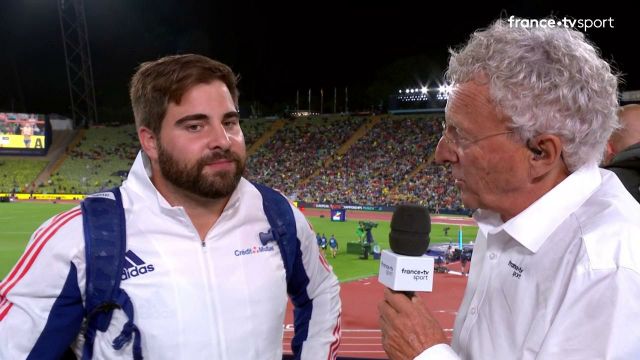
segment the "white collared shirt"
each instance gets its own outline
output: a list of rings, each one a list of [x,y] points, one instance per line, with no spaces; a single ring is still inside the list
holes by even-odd
[[[469,281],[456,319],[452,346],[440,344],[427,350],[415,359],[451,358],[478,359],[640,359],[640,206],[627,192],[614,173],[596,168],[595,163],[579,169],[515,217],[504,223],[496,213],[480,209],[474,216],[479,225]]]

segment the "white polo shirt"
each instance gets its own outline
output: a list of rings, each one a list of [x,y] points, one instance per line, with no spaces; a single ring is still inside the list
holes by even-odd
[[[496,213],[480,209],[474,216],[479,225],[469,281],[456,319],[452,346],[440,344],[425,351],[415,359],[463,358],[468,359],[640,359],[640,206],[628,193],[614,174],[593,164],[580,168],[517,216],[504,223]]]

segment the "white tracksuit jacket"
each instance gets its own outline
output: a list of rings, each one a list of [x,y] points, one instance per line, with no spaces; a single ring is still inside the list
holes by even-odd
[[[261,195],[251,183],[242,178],[218,220],[202,241],[183,208],[170,206],[149,180],[148,159],[140,152],[121,190],[127,224],[127,255],[121,285],[133,302],[136,324],[140,330],[143,356],[148,359],[282,359],[283,324],[287,302],[285,271],[277,244],[273,242],[262,248],[258,235],[270,228],[263,209]],[[82,354],[83,336],[78,333],[83,320],[85,288],[85,254],[81,211],[76,207],[45,222],[33,235],[22,258],[0,285],[0,359],[49,359],[73,343],[75,354]],[[318,252],[313,231],[302,214],[294,208],[305,274],[294,274],[308,277],[307,295],[312,301],[312,310],[308,322],[308,333],[300,353],[303,359],[335,359],[340,337],[340,313],[339,284],[327,263]],[[110,343],[120,332],[127,319],[122,310],[116,310],[107,333],[98,332],[94,344],[93,359],[132,359],[132,340],[122,350],[114,350]]]

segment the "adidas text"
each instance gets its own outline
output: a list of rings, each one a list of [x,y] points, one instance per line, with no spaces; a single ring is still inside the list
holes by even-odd
[[[136,267],[129,269],[125,268],[122,272],[121,280],[126,280],[133,277],[136,277],[143,274],[154,271],[154,266],[151,264],[148,265]]]

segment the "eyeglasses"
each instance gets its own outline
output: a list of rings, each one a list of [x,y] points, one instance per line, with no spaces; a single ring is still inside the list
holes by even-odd
[[[447,126],[445,122],[443,122],[442,125],[443,130],[441,138],[443,139],[445,143],[453,145],[458,148],[464,148],[479,142],[486,139],[500,135],[508,134],[514,131],[505,131],[489,134],[476,139],[468,139],[460,135],[457,130],[449,130],[452,128]]]

